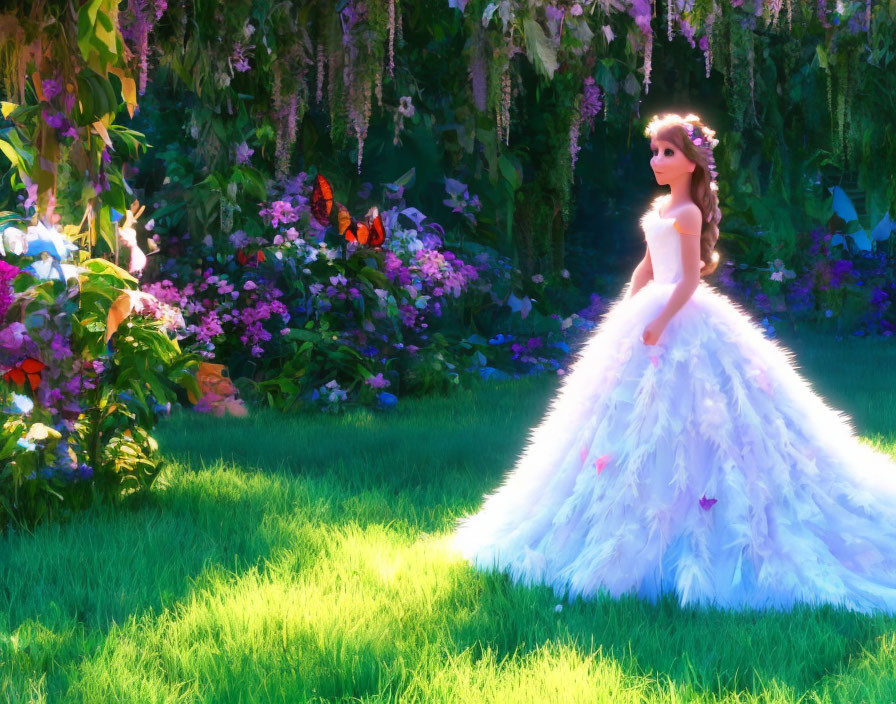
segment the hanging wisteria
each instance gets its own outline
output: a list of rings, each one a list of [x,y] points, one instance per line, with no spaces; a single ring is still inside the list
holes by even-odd
[[[788,0],[495,0],[485,3],[445,0],[443,16],[432,15],[433,27],[445,22],[448,15],[460,21],[469,87],[464,93],[471,108],[492,120],[499,145],[511,146],[512,118],[522,62],[527,62],[544,82],[561,77],[567,85],[582,84],[590,75],[604,94],[602,106],[636,115],[641,98],[649,93],[657,38],[664,27],[665,41],[683,41],[702,54],[707,78],[714,67],[722,76],[736,125],[755,117],[757,61],[772,34],[813,31],[820,37],[815,65],[825,73],[835,147],[842,155],[858,146],[847,128],[853,93],[846,79],[880,56],[886,56],[887,45],[875,29],[875,17],[886,10],[868,0],[795,2]],[[209,113],[233,115],[249,96],[266,109],[275,146],[270,151],[278,177],[288,174],[309,104],[329,112],[328,137],[337,148],[350,144],[354,163],[360,173],[373,112],[396,116],[401,96],[414,97],[415,64],[401,54],[406,13],[400,0],[287,1],[249,0],[239,4],[208,7],[193,0],[106,0],[102,5],[121,30],[122,53],[134,67],[137,94],[145,93],[153,62],[171,70],[199,99],[187,107],[186,121],[201,142],[205,159],[219,159],[228,153],[214,133],[199,133]],[[31,46],[10,33],[6,79],[7,84],[23,82],[16,59]],[[574,163],[581,118],[575,107],[569,110],[570,158]],[[601,57],[614,56],[613,86],[601,85]],[[431,10],[414,7],[414,23],[426,19]],[[55,78],[49,63],[43,76],[51,87]],[[42,176],[41,192],[54,180]]]

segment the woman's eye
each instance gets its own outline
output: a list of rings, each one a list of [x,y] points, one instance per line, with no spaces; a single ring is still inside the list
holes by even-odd
[[[674,150],[669,148],[667,148],[664,153],[665,153],[666,156],[670,157],[674,155]]]

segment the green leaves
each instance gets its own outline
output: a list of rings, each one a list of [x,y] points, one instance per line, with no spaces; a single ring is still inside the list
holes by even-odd
[[[117,29],[118,19],[118,0],[89,0],[78,9],[78,32],[77,43],[84,61],[91,61],[91,55],[94,51],[98,56],[100,66],[104,66],[108,63],[119,64],[123,63],[123,44]]]
[[[524,30],[527,46],[527,55],[535,67],[537,72],[549,79],[553,78],[554,72],[559,68],[556,53],[542,28],[534,19],[526,18],[523,23]]]

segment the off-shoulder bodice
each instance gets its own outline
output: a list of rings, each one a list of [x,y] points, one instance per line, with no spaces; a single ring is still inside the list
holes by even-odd
[[[659,215],[659,209],[667,203],[668,195],[658,197],[654,200],[652,206],[640,219],[640,223],[645,235],[653,270],[653,280],[659,283],[675,283],[681,280],[683,273],[680,236],[674,225],[675,217],[663,217]]]

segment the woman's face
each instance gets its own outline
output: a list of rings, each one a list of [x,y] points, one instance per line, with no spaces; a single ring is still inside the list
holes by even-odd
[[[654,137],[650,142],[652,157],[650,161],[657,183],[663,185],[679,179],[694,171],[695,163],[689,160],[679,148],[672,143]]]

